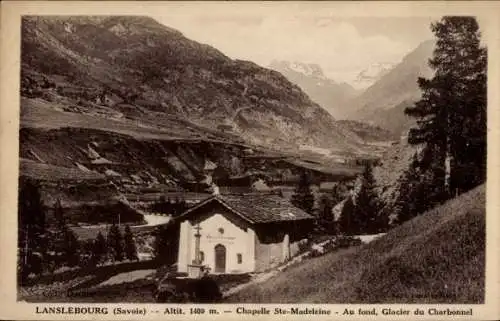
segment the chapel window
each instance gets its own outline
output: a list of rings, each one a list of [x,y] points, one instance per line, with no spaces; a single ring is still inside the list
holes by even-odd
[[[243,254],[239,253],[237,255],[237,263],[240,264],[242,263],[242,255]]]

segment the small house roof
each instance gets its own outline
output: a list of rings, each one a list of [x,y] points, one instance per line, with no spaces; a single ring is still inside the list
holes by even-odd
[[[250,223],[255,224],[304,220],[310,220],[314,218],[304,211],[292,205],[288,200],[277,195],[255,193],[257,194],[248,194],[238,195],[234,194],[216,195],[209,198],[184,212],[178,219],[182,219],[213,202],[217,202]]]

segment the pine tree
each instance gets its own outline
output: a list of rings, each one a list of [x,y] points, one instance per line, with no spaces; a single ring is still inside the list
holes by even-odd
[[[125,257],[129,260],[138,260],[136,244],[132,233],[129,225],[125,225],[124,238],[124,247]]]
[[[177,261],[178,244],[180,233],[180,224],[174,222],[164,225],[158,227],[155,232],[154,249],[154,254],[155,260],[164,264],[171,264]]]
[[[479,27],[474,17],[443,17],[439,22],[432,24],[431,28],[437,39],[434,55],[429,64],[435,71],[432,79],[419,78],[418,83],[422,93],[422,99],[405,111],[408,115],[418,118],[417,127],[409,132],[409,142],[413,144],[425,144],[428,153],[432,154],[422,164],[423,169],[433,180],[438,189],[433,189],[431,196],[437,198],[429,200],[438,202],[483,182],[486,174],[486,64],[487,58],[486,49],[481,47]]]
[[[355,205],[354,212],[352,216],[352,225],[354,230],[361,234],[368,234],[377,233],[387,228],[388,223],[382,210],[382,204],[375,189],[375,181],[374,179],[371,165],[366,165],[361,177],[361,186],[355,198]]]
[[[332,204],[335,205],[341,202],[346,198],[348,194],[348,190],[344,182],[337,182],[339,183],[335,184],[333,188],[331,193],[332,199]]]
[[[398,183],[399,187],[398,194],[396,198],[394,212],[395,210],[396,218],[395,223],[400,224],[412,218],[418,214],[418,208],[422,200],[417,197],[422,186],[418,170],[418,158],[417,154],[414,154],[413,159],[409,167],[401,176]]]
[[[332,211],[333,206],[331,200],[328,196],[324,195],[323,195],[320,200],[319,221],[319,226],[320,228],[328,233],[333,233],[334,231],[334,219]]]
[[[56,224],[54,230],[51,235],[50,249],[57,254],[54,261],[56,267],[64,265],[72,266],[76,266],[79,261],[80,244],[74,232],[67,226],[64,215],[64,211],[60,200],[59,198],[54,207],[54,216],[56,220]]]
[[[66,263],[71,267],[77,266],[79,263],[79,257],[81,246],[80,241],[79,243],[78,239],[73,231],[67,227],[66,226],[65,235],[65,241],[64,239],[65,247],[65,251]]]
[[[299,180],[298,185],[294,193],[291,198],[291,203],[295,206],[301,209],[310,214],[313,214],[314,205],[315,199],[310,187],[310,177],[306,172],[302,172]]]
[[[95,264],[99,264],[103,262],[106,258],[108,250],[108,247],[105,239],[101,232],[99,232],[96,238],[93,243],[92,250],[92,260]]]
[[[114,224],[110,227],[107,239],[108,247],[111,252],[111,256],[114,261],[122,261],[124,257],[123,239],[119,227],[115,224]]]
[[[433,176],[431,171],[422,172],[420,168],[421,161],[419,160],[419,156],[415,153],[410,164],[408,169],[402,174],[398,182],[399,189],[397,193],[394,210],[394,214],[396,214],[395,224],[400,224],[422,213],[438,204],[437,200],[442,199],[442,196],[437,195],[442,191],[439,187],[443,184],[435,184],[437,177]]]
[[[351,235],[358,230],[353,226],[353,222],[352,218],[354,213],[355,206],[351,196],[348,196],[345,201],[343,206],[339,217],[337,223],[338,229],[340,233],[346,235]]]
[[[27,180],[20,180],[19,184],[18,207],[18,243],[20,264],[18,265],[19,269],[20,279],[23,280],[31,273],[40,274],[43,270],[43,266],[46,255],[47,244],[45,220],[45,209],[41,197],[39,183],[29,179]]]

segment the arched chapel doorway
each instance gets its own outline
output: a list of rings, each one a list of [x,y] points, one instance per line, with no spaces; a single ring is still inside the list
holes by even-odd
[[[219,244],[215,246],[215,273],[225,273],[226,269],[226,248],[223,244]]]

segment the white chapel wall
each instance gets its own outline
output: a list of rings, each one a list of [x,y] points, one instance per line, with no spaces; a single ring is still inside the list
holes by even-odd
[[[200,229],[200,249],[204,255],[204,260],[203,264],[210,267],[212,272],[215,272],[215,246],[221,244],[225,246],[226,250],[226,273],[249,272],[253,271],[255,266],[255,243],[253,230],[249,228],[246,231],[234,224],[221,214],[217,213],[200,222],[201,231]],[[190,255],[189,264],[195,257],[194,238],[195,231],[193,226],[190,226],[189,243],[192,244],[189,250]],[[242,255],[242,262],[238,264],[238,254]]]

